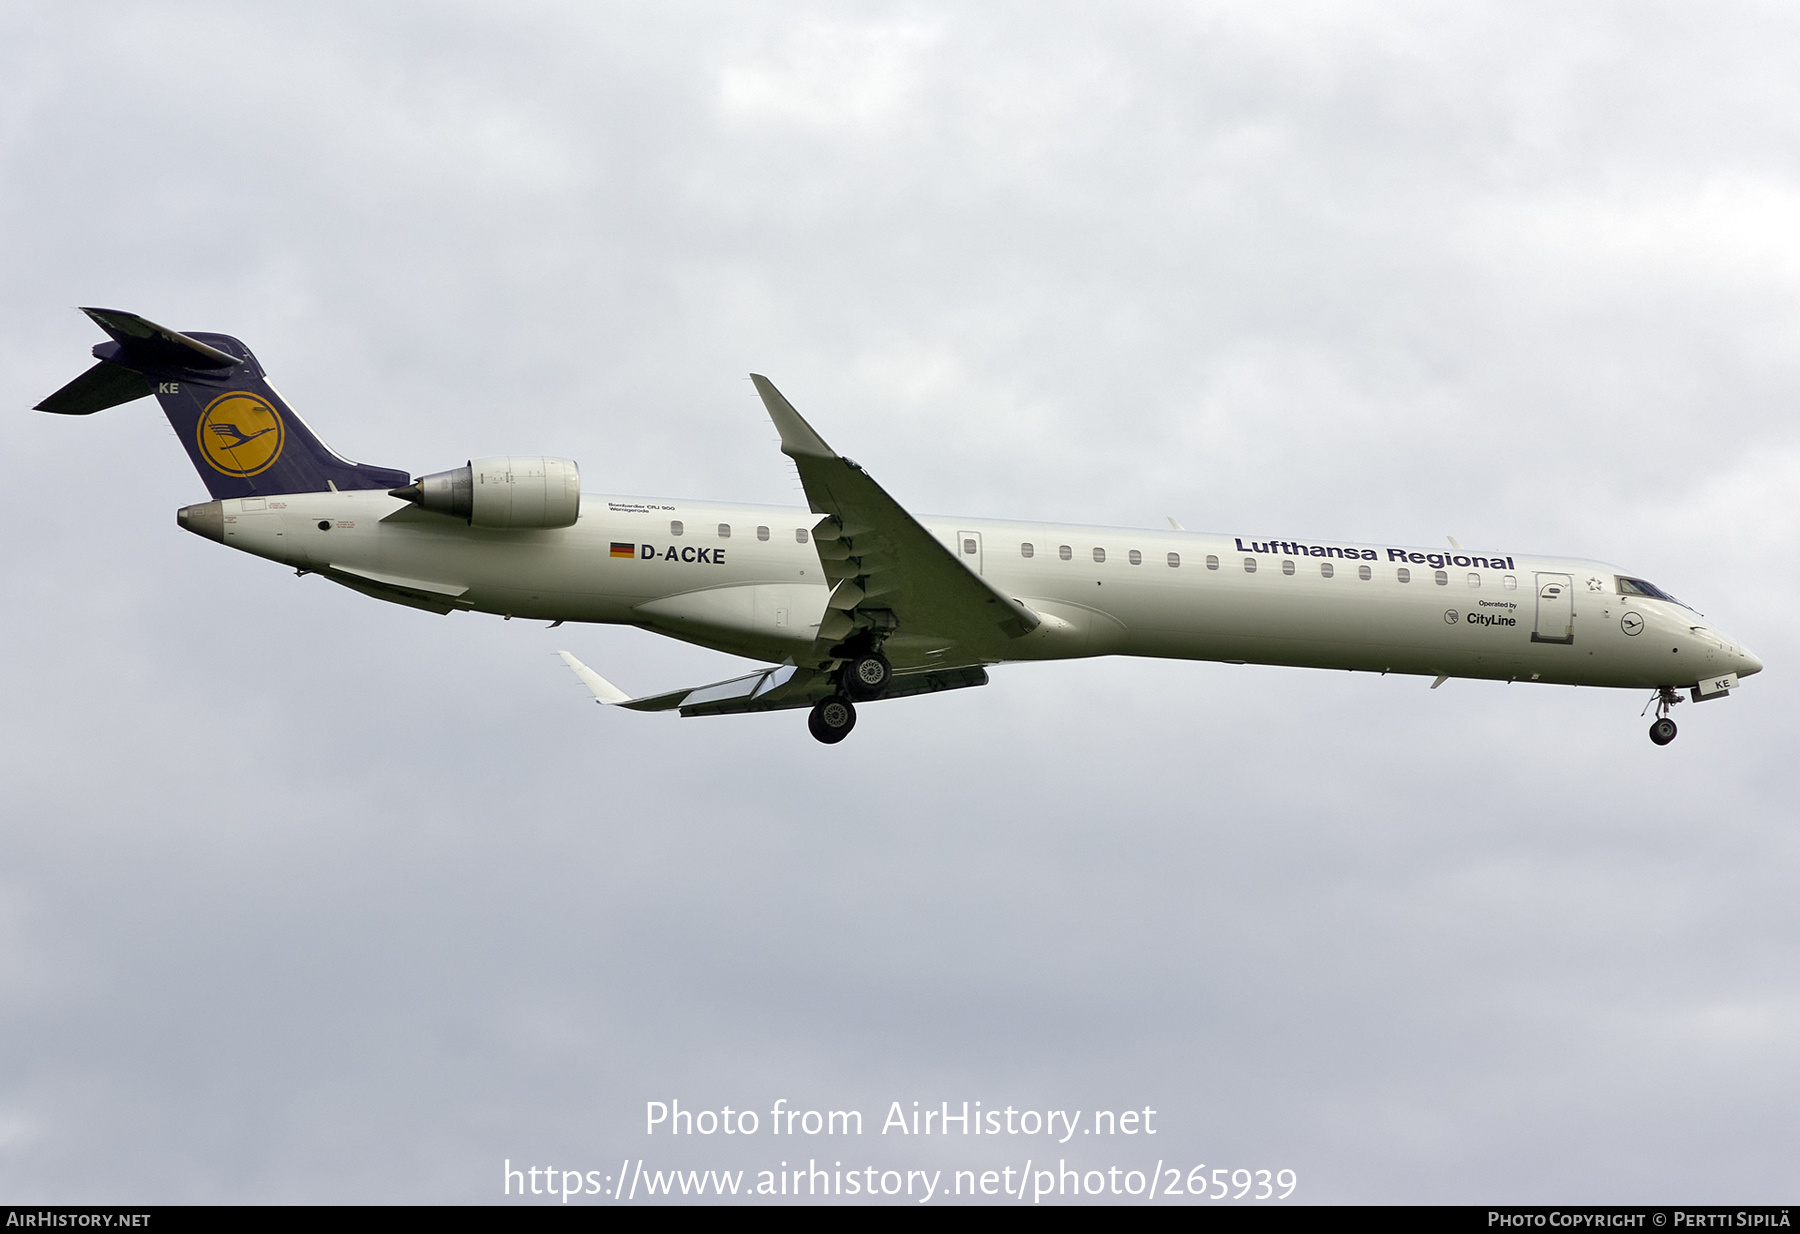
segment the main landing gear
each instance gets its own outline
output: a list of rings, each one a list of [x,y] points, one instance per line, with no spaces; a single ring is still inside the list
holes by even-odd
[[[877,650],[869,650],[855,655],[842,666],[840,678],[841,692],[816,704],[809,715],[808,726],[813,737],[822,743],[834,744],[843,740],[854,727],[856,720],[854,701],[872,701],[883,694],[893,679],[890,662]]]
[[[854,700],[869,701],[878,697],[884,692],[891,681],[892,675],[891,665],[878,650],[858,655],[846,664],[843,670],[843,684],[846,691]]]
[[[1666,746],[1674,740],[1678,732],[1676,723],[1668,716],[1674,705],[1681,700],[1672,687],[1662,687],[1647,708],[1652,705],[1656,708],[1657,717],[1649,729],[1649,736],[1652,742],[1659,746]]]
[[[833,696],[819,702],[813,707],[808,720],[809,731],[816,740],[826,744],[836,744],[849,735],[856,723],[855,707],[850,700],[841,696]]]

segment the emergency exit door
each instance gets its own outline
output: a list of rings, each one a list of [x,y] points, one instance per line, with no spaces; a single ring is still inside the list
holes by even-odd
[[[981,533],[976,531],[958,531],[956,534],[958,555],[964,564],[971,570],[979,575],[983,573],[983,550]]]

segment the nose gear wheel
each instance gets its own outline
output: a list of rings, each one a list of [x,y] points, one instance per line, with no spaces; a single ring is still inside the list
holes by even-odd
[[[1662,687],[1645,707],[1646,712],[1655,707],[1657,718],[1650,727],[1649,736],[1653,743],[1659,746],[1665,746],[1674,740],[1678,732],[1677,727],[1668,714],[1681,699],[1672,687]]]

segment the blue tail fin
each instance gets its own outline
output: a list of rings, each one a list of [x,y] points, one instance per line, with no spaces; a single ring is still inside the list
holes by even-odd
[[[36,406],[36,410],[85,415],[153,393],[214,498],[351,489],[390,489],[408,484],[409,473],[352,462],[335,454],[319,440],[268,383],[254,355],[238,340],[226,335],[174,332],[133,314],[87,307],[83,311],[113,339],[92,349],[99,363]]]

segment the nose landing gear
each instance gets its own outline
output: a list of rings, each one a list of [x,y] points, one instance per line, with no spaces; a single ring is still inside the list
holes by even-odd
[[[1666,746],[1674,740],[1678,732],[1676,723],[1668,716],[1674,705],[1681,700],[1672,687],[1662,687],[1646,708],[1655,707],[1658,718],[1650,725],[1649,736],[1652,742],[1659,746]]]

